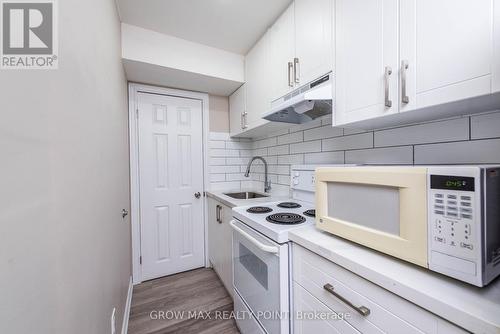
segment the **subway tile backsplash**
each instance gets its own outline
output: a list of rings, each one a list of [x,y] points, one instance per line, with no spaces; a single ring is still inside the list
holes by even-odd
[[[269,174],[272,184],[272,192],[282,194],[289,193],[290,165],[297,164],[399,164],[405,165],[438,164],[458,164],[485,163],[500,164],[500,111],[478,115],[449,119],[426,123],[367,132],[355,129],[331,128],[331,115],[302,125],[291,125],[289,129],[279,131],[265,137],[249,139],[230,138],[228,133],[211,133],[209,147],[209,169],[211,190],[222,190],[248,188],[263,189],[264,167],[260,160],[253,163],[249,179],[243,176],[250,157],[258,155],[263,156],[269,164]]]

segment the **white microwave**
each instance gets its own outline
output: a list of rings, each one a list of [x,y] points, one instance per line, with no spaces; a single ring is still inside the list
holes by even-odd
[[[320,229],[395,257],[477,286],[484,286],[500,275],[500,166],[360,166],[356,167],[324,167],[316,169],[316,226]]]

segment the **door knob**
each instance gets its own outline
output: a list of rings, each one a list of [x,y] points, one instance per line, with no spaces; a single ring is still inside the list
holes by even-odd
[[[129,214],[128,210],[124,209],[122,209],[121,215],[122,213],[122,218],[124,218]]]
[[[195,198],[199,199],[201,197],[201,193],[199,192],[197,192],[194,194]]]

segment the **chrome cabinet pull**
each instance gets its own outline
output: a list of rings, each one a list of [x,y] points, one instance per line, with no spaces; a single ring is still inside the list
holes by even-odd
[[[372,312],[368,308],[364,306],[360,306],[358,307],[353,304],[349,301],[340,295],[335,291],[333,286],[328,283],[323,286],[326,291],[327,291],[333,295],[347,305],[355,310],[360,314],[365,317],[369,315]]]
[[[219,205],[218,210],[219,221],[218,219],[219,224],[222,224],[223,223],[222,218],[222,206]]]
[[[300,81],[300,69],[299,58],[294,58],[294,81],[295,83],[299,83]]]
[[[248,122],[247,117],[248,113],[246,111],[244,112],[243,113],[243,127],[241,128],[246,129],[248,126]]]
[[[293,64],[292,62],[288,62],[288,85],[289,87],[293,87],[292,76],[291,72],[293,69]]]
[[[406,80],[407,80],[406,76],[406,72],[409,66],[408,61],[406,60],[402,60],[401,65],[401,83],[402,89],[401,87],[402,93],[401,91],[402,97],[402,103],[406,103],[405,104],[409,103],[409,97],[407,96],[406,89]]]
[[[390,108],[392,106],[392,102],[389,98],[389,77],[392,73],[392,71],[391,67],[387,66],[385,68],[384,80],[385,90],[385,106]]]
[[[220,216],[219,207],[221,206],[217,205],[216,206],[216,221],[220,223]]]
[[[243,111],[240,115],[240,125],[241,129],[244,129],[244,115]]]

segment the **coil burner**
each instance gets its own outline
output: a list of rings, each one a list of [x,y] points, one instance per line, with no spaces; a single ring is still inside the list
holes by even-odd
[[[264,213],[268,213],[273,211],[271,208],[262,206],[254,206],[256,207],[251,207],[246,210],[247,212],[252,213],[260,214]]]
[[[281,208],[293,209],[294,208],[300,208],[301,206],[300,204],[292,202],[281,202],[283,203],[279,203],[277,206]]]
[[[305,222],[306,220],[304,217],[298,214],[292,213],[276,213],[268,216],[266,218],[267,221],[276,224],[290,225],[299,224]]]
[[[305,215],[311,217],[315,217],[315,209],[309,209],[311,210],[307,210],[302,213]]]

